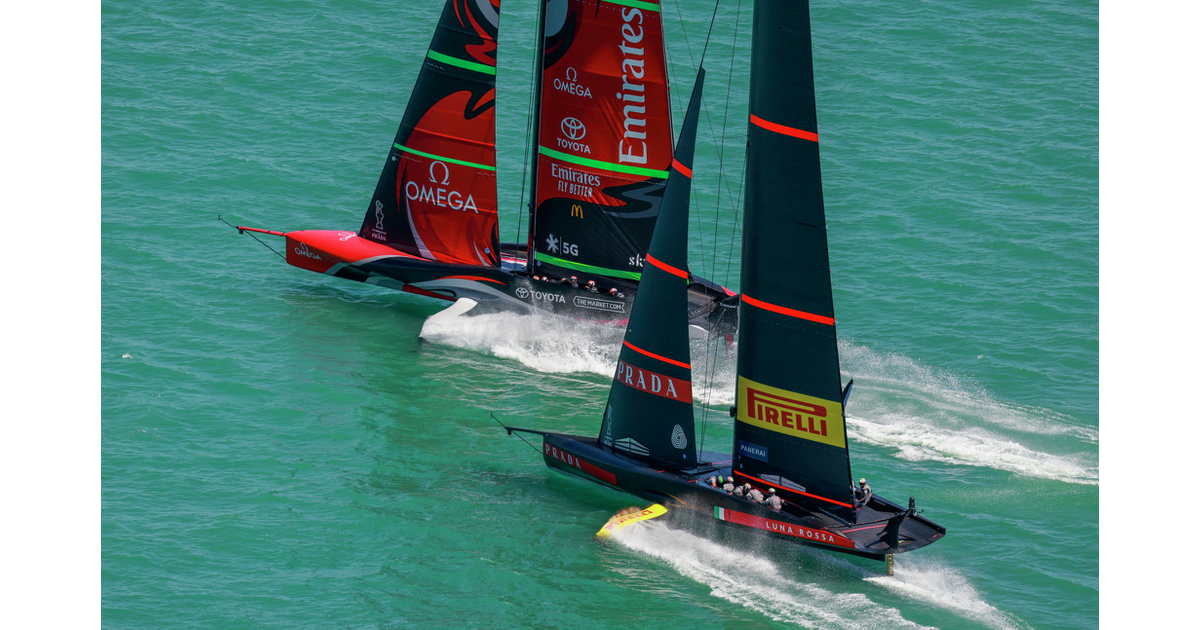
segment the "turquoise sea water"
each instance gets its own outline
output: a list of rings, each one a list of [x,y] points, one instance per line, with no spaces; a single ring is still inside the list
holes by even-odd
[[[1089,628],[1099,621],[1099,272],[1098,5],[1076,2],[815,3],[812,10],[823,174],[844,379],[856,379],[849,410],[853,473],[895,501],[909,496],[950,534],[931,547],[898,557],[895,577],[882,578],[882,564],[730,533],[651,526],[608,546],[591,540],[608,516],[634,500],[548,471],[537,452],[500,430],[490,413],[513,425],[589,434],[597,430],[621,331],[508,315],[429,319],[444,303],[300,271],[215,219],[274,229],[358,229],[418,69],[441,4],[275,1],[235,3],[102,3],[101,602],[104,627],[855,628]],[[737,288],[737,208],[745,127],[750,4],[725,1],[707,55],[706,109],[697,155],[693,270]],[[534,3],[509,0],[502,10],[498,101],[502,239],[518,235]],[[712,10],[712,2],[668,0],[664,8],[678,126]],[[728,449],[733,358],[696,345],[697,375],[712,373],[696,417],[706,421],[706,448]]]

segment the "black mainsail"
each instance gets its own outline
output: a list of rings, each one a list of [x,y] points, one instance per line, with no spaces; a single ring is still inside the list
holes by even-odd
[[[819,160],[810,22],[807,2],[757,2],[754,15],[744,219],[737,382],[737,419],[735,425],[735,459],[737,472],[832,501],[831,508],[850,508],[851,478],[847,448]]]

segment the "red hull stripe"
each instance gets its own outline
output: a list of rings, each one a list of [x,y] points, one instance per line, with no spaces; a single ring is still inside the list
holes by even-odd
[[[418,287],[413,286],[409,284],[405,284],[402,288],[403,291],[425,296],[430,297],[437,298],[449,301],[456,301],[456,298],[449,297],[445,295],[437,293]]]
[[[672,167],[677,171],[690,179],[692,178],[693,174],[691,169],[683,165],[678,161],[673,159],[672,163]]]
[[[579,458],[573,454],[544,442],[543,445],[544,456],[553,458],[614,486],[618,486],[615,474],[607,470],[594,465]]]
[[[442,280],[451,279],[462,279],[476,281],[481,281],[490,282],[505,286],[505,283],[501,281],[484,277],[476,276],[469,276],[461,275],[459,276],[450,276],[442,278]]]
[[[853,541],[845,537],[823,529],[815,529],[772,519],[761,517],[724,508],[715,507],[715,515],[718,519],[766,531],[790,536],[808,541],[853,549],[855,545]]]
[[[816,142],[818,141],[818,134],[804,130],[788,127],[767,121],[755,115],[751,114],[750,121],[757,126],[767,130],[786,135]]]
[[[835,325],[836,321],[832,318],[813,314],[797,310],[770,304],[753,298],[742,292],[742,301],[747,304],[766,310],[785,315],[828,325]]]
[[[689,364],[671,359],[646,351],[635,346],[624,340],[624,345],[634,351],[649,357],[690,370],[691,368]]]
[[[739,475],[752,479],[765,485],[781,489],[793,493],[797,494],[853,509],[852,505],[827,498],[774,484],[759,478],[739,473]]]
[[[688,278],[688,273],[685,271],[667,264],[659,260],[648,254],[647,253],[646,260],[654,266],[673,275],[686,279]]]

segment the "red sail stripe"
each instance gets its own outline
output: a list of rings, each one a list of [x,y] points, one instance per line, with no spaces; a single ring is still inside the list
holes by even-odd
[[[786,135],[816,142],[818,141],[818,134],[816,133],[789,127],[767,121],[751,113],[750,118],[751,123],[767,130]]]
[[[757,481],[766,485],[775,487],[793,493],[824,501],[849,508],[854,508],[849,504],[824,497],[796,490],[795,489],[775,484],[759,478],[739,472],[738,475]]]
[[[797,310],[770,304],[754,298],[742,293],[742,300],[744,303],[777,313],[815,322],[830,325],[835,325],[836,321],[832,318],[813,314]]]
[[[692,178],[692,169],[685,166],[676,160],[673,159],[672,163],[672,167],[676,169],[676,170],[690,179]]]
[[[688,272],[667,264],[659,260],[648,254],[647,255],[647,262],[673,275],[686,279],[688,278]]]
[[[646,351],[635,346],[624,340],[624,345],[630,349],[649,357],[674,365],[690,370],[691,368],[689,364],[678,361],[668,358]]]

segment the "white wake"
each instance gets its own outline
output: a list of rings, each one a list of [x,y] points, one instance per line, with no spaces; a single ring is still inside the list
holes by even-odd
[[[791,623],[807,628],[849,628],[862,629],[921,628],[925,627],[905,619],[898,610],[874,602],[862,593],[840,593],[813,582],[802,581],[781,572],[775,563],[745,550],[735,550],[684,531],[670,528],[658,522],[647,522],[623,529],[612,539],[627,548],[663,561],[681,574],[710,588],[712,595],[761,614],[776,621]]]

